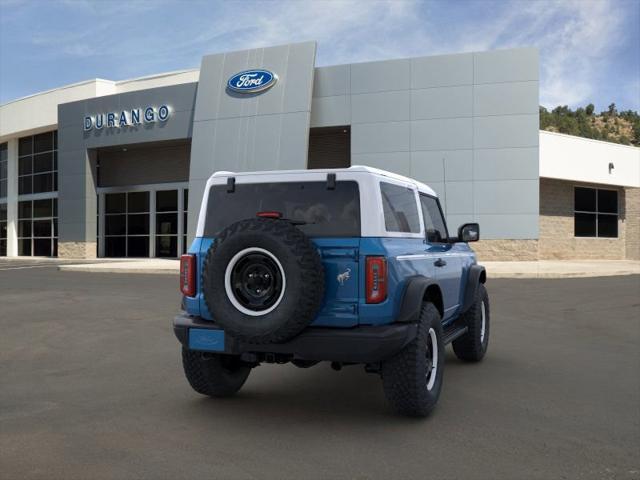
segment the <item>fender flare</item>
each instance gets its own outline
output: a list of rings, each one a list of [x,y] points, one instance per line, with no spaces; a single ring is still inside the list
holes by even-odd
[[[486,281],[486,272],[484,267],[478,264],[470,266],[465,287],[464,299],[461,311],[463,313],[467,311],[472,306],[479,284],[484,284]]]
[[[409,278],[404,290],[399,311],[395,321],[399,323],[412,323],[418,322],[426,290],[432,286],[436,286],[440,293],[440,288],[436,280],[418,275]],[[436,307],[441,311],[442,305]]]

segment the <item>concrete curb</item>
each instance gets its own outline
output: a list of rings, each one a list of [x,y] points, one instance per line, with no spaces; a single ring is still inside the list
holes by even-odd
[[[599,272],[566,272],[562,273],[556,272],[495,272],[487,271],[487,275],[489,279],[506,279],[510,278],[515,279],[546,279],[579,278],[591,278],[600,277],[619,276],[640,275],[640,271],[632,271],[625,270],[621,271]]]
[[[179,275],[179,269],[167,268],[145,268],[113,267],[109,266],[104,268],[96,268],[96,265],[62,265],[57,267],[59,271],[66,271],[92,273],[107,273],[130,274],[162,274]]]
[[[149,260],[142,260],[101,263],[86,263],[66,264],[57,266],[59,271],[87,272],[94,273],[113,273],[136,274],[148,274],[179,275],[179,260],[157,259],[151,259]]]
[[[564,278],[585,278],[615,276],[640,275],[640,262],[629,260],[608,261],[602,260],[592,261],[534,261],[512,262],[479,262],[486,267],[488,278],[537,278],[541,279]]]

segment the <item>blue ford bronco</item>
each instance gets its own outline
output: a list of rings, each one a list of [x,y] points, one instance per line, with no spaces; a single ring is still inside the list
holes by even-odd
[[[467,243],[479,240],[479,226],[473,222],[460,226],[455,237],[449,234],[438,198],[430,187],[411,179],[374,168],[356,166],[344,169],[237,173],[217,172],[207,181],[194,241],[181,260],[180,288],[183,295],[183,313],[174,319],[174,332],[182,346],[182,360],[186,377],[195,392],[214,397],[231,396],[243,386],[252,368],[264,363],[287,363],[306,368],[327,360],[337,370],[346,365],[363,364],[367,372],[380,373],[386,398],[400,414],[426,417],[435,407],[442,387],[445,345],[452,343],[455,354],[464,361],[477,362],[486,354],[489,336],[489,299],[485,288],[486,274]]]

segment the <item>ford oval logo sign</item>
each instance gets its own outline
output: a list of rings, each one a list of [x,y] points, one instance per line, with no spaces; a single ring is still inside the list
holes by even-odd
[[[267,70],[261,69],[256,69],[254,70],[249,70],[237,73],[230,78],[227,83],[227,87],[232,91],[240,93],[257,93],[267,90],[275,84],[278,78],[276,74]]]

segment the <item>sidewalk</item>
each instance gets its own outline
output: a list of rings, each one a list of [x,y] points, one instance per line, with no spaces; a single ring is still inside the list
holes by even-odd
[[[536,261],[514,262],[480,262],[486,267],[488,278],[568,278],[610,276],[640,274],[640,261],[588,261]],[[164,259],[146,259],[144,260],[121,260],[87,264],[71,264],[59,265],[58,269],[62,271],[71,271],[103,273],[179,274],[179,261]]]
[[[625,260],[615,261],[604,260],[564,261],[534,261],[512,262],[503,261],[485,262],[480,262],[486,269],[488,278],[567,278],[608,276],[640,274],[640,261],[630,261]]]
[[[57,270],[64,271],[86,272],[101,273],[116,273],[139,274],[173,274],[177,275],[179,272],[179,260],[165,259],[152,259],[130,260],[119,260],[115,261],[87,264],[73,264],[59,265]]]

